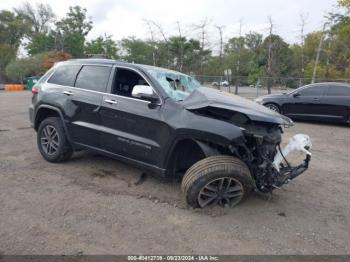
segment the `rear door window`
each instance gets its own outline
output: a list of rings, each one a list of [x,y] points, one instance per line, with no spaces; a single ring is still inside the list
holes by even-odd
[[[81,67],[81,65],[64,65],[58,67],[48,81],[48,83],[67,86],[74,86],[75,78]]]
[[[107,66],[95,66],[85,65],[81,70],[76,80],[75,87],[94,91],[102,92],[106,92],[106,90],[109,78],[111,71],[111,67]]]
[[[343,86],[329,86],[329,87],[326,94],[328,96],[350,96],[350,87],[345,85]]]

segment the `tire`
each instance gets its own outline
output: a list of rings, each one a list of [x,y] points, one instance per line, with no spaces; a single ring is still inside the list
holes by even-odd
[[[253,189],[253,180],[249,170],[245,163],[235,157],[219,155],[217,156],[212,156],[199,161],[187,170],[183,178],[181,187],[186,199],[188,205],[195,208],[199,207],[202,208],[210,206],[219,205],[225,207],[233,207],[242,201]],[[228,190],[224,192],[227,188]]]
[[[55,163],[62,162],[67,160],[73,155],[73,151],[67,139],[61,119],[57,117],[50,117],[45,119],[40,123],[37,134],[37,145],[40,152],[44,159],[50,162]]]
[[[276,113],[281,113],[281,111],[278,105],[277,105],[273,103],[268,103],[264,105],[266,107],[273,111],[278,112]]]

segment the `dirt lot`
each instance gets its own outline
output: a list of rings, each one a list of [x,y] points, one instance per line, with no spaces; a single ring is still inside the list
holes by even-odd
[[[140,180],[141,171],[104,157],[80,152],[69,162],[62,164],[51,164],[43,160],[36,147],[36,134],[29,126],[27,111],[31,96],[30,92],[0,92],[0,253],[11,254],[131,254],[139,253],[148,254],[310,254],[350,254],[350,193],[350,167],[349,163],[350,127],[320,124],[296,123],[295,127],[286,130],[286,137],[299,132],[309,134],[313,141],[313,157],[309,171],[289,184],[282,190],[276,190],[271,198],[254,192],[244,203],[233,209],[191,210],[186,208],[181,193],[179,184],[163,183],[151,177]]]

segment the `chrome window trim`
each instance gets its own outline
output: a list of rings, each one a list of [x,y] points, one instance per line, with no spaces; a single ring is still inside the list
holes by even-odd
[[[152,102],[141,99],[119,95],[105,92],[101,92],[88,89],[80,88],[74,87],[76,86],[71,86],[61,85],[53,83],[49,83],[48,81],[52,76],[56,70],[57,69],[55,69],[44,83],[47,84],[70,88],[77,90],[82,90],[90,92],[95,93],[122,98],[128,99],[131,100],[138,101],[149,104]],[[161,102],[156,105],[160,106],[164,103],[162,98],[155,89],[150,83],[145,76],[145,74],[136,69],[130,67],[124,66],[115,65],[97,64],[90,64],[72,63],[71,65],[90,66],[88,65],[95,66],[102,66],[116,68],[116,69],[121,68],[131,70],[137,73],[142,76],[147,83],[152,87],[152,89],[159,98]]]

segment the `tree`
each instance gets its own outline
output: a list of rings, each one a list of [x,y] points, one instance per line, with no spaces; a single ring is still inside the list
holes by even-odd
[[[51,51],[56,49],[55,39],[55,35],[51,32],[49,33],[37,33],[31,37],[31,38],[30,42],[26,45],[26,49],[30,55],[34,55],[43,52]]]
[[[147,42],[140,39],[138,39],[134,37],[129,37],[131,38],[126,38],[121,40],[121,46],[123,55],[122,56],[123,59],[129,62],[135,63],[148,64],[152,64],[152,60],[153,46]]]
[[[86,37],[92,28],[92,21],[87,18],[86,14],[87,10],[79,6],[75,6],[73,7],[69,7],[69,11],[65,17],[56,23],[56,33],[57,45],[58,49],[70,53],[74,57],[82,57],[84,54],[84,46]]]
[[[21,43],[24,34],[28,31],[28,27],[22,19],[12,12],[4,10],[0,11],[0,79],[4,79],[5,68],[10,61],[16,57],[17,50]]]
[[[9,45],[17,51],[17,49],[20,45],[23,37],[28,31],[29,27],[21,17],[17,16],[12,12],[4,10],[0,11],[0,43]]]
[[[112,36],[108,36],[106,35],[103,37],[101,36],[97,38],[86,43],[85,49],[85,53],[88,54],[101,54],[113,59],[117,59],[118,57],[117,51],[118,51],[117,45],[115,41],[113,39],[112,41]]]
[[[52,9],[49,5],[41,4],[41,3],[36,5],[36,7],[32,6],[29,2],[24,2],[21,7],[17,8],[14,9],[18,16],[24,19],[26,23],[30,25],[30,30],[28,33],[31,38],[33,35],[47,33],[49,32],[50,24],[51,23],[53,22],[55,18],[55,14],[53,13]]]
[[[49,69],[57,62],[66,60],[71,58],[70,54],[63,52],[56,52],[46,52],[34,55],[29,57],[14,59],[7,65],[6,69],[6,73],[9,78],[13,81],[18,82],[22,82],[25,77],[31,76],[42,75]]]

